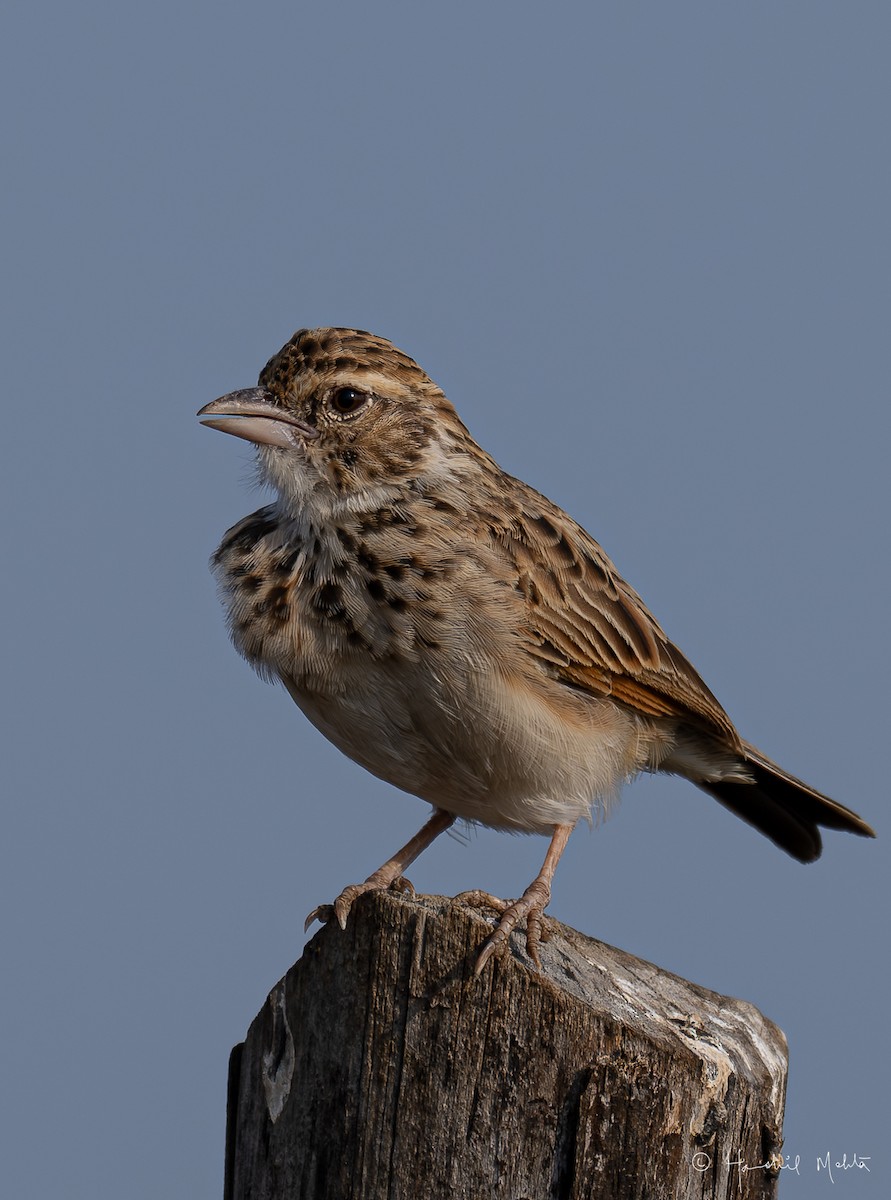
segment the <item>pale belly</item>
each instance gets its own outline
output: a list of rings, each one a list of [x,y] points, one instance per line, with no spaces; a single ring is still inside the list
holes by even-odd
[[[496,671],[457,675],[445,687],[437,673],[415,667],[392,672],[382,664],[340,665],[334,689],[282,677],[291,695],[310,721],[345,754],[378,777],[462,818],[507,830],[548,833],[555,824],[571,823],[589,815],[594,804],[606,807],[617,795],[622,782],[645,766],[647,740],[634,717],[608,701],[570,697],[570,709],[556,707],[544,691],[509,683]]]

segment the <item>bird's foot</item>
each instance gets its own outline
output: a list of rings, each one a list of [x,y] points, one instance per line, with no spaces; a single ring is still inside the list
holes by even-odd
[[[475,890],[462,893],[455,897],[455,901],[474,907],[488,908],[499,914],[500,918],[493,932],[483,945],[475,963],[474,974],[478,976],[494,953],[507,943],[510,935],[519,922],[525,918],[526,924],[526,950],[536,968],[542,970],[537,947],[549,939],[550,933],[544,911],[551,898],[549,882],[539,875],[517,901],[505,901],[484,891]]]
[[[363,883],[349,885],[342,891],[333,904],[324,904],[316,907],[307,917],[304,924],[305,933],[314,921],[326,924],[335,919],[342,930],[346,929],[348,917],[354,902],[366,892],[391,890],[401,894],[415,895],[415,889],[409,880],[401,875],[391,879],[383,877],[378,878],[380,873],[376,872]]]

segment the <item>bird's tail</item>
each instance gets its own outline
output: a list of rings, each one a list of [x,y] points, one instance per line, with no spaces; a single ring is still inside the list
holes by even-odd
[[[822,843],[818,826],[840,830],[868,837],[876,837],[871,827],[854,812],[827,797],[785,771],[750,744],[743,743],[746,770],[752,777],[752,782],[722,780],[714,781],[697,781],[698,785],[734,813],[752,825],[800,862],[812,862],[821,855]]]

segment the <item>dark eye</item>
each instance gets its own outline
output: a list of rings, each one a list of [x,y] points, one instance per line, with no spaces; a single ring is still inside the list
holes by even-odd
[[[351,387],[339,387],[331,394],[331,406],[335,412],[341,415],[348,415],[356,412],[366,404],[369,398],[367,393]]]

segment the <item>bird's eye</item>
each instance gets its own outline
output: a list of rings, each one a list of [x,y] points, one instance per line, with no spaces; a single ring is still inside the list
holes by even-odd
[[[331,394],[331,406],[335,413],[342,415],[350,415],[355,413],[366,404],[369,398],[367,393],[351,387],[339,387]]]

